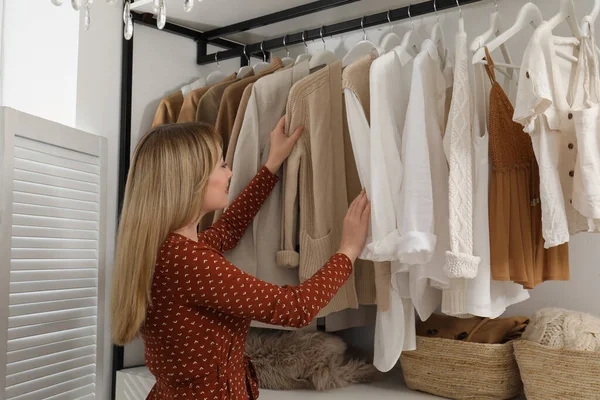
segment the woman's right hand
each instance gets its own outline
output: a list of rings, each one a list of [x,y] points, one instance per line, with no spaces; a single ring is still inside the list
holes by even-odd
[[[348,256],[353,263],[361,253],[365,245],[368,232],[368,228],[370,219],[371,206],[364,189],[360,195],[353,201],[348,210],[344,220],[342,237],[339,252]]]

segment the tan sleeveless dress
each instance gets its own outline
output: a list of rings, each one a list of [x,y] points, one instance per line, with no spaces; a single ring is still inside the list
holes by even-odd
[[[568,244],[544,250],[544,240],[542,236],[539,169],[535,158],[530,136],[523,131],[523,127],[512,120],[514,110],[506,94],[496,79],[493,62],[486,48],[487,61],[486,70],[491,81],[489,126],[490,156],[492,167],[489,204],[491,270],[493,279],[501,281],[513,281],[530,289],[547,280],[569,280],[569,267]]]

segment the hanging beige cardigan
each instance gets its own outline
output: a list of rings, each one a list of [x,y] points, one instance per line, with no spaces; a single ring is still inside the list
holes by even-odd
[[[153,128],[167,124],[176,123],[182,106],[184,101],[184,97],[181,90],[162,99],[158,107],[152,124],[152,128]]]
[[[283,186],[282,244],[283,250],[277,253],[277,265],[284,267],[299,267],[300,281],[308,279],[323,266],[329,257],[337,251],[340,243],[344,217],[348,207],[345,172],[341,76],[342,62],[336,62],[314,73],[295,84],[290,93],[286,113],[286,133],[291,134],[298,126],[304,126],[305,130],[285,164]],[[358,300],[355,285],[355,277],[354,272],[327,307],[321,311],[320,316],[349,308],[358,308]],[[297,230],[295,221],[297,209],[295,205],[299,205],[299,224]],[[300,253],[296,252],[296,245],[299,241]]]

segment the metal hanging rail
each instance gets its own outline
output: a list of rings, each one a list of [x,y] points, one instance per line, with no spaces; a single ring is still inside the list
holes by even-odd
[[[261,48],[267,51],[283,48],[284,38],[288,46],[298,44],[309,41],[321,39],[321,33],[323,37],[337,35],[365,28],[384,24],[409,18],[409,6],[403,7],[346,21],[324,26],[271,39],[245,46],[247,54],[262,54]],[[244,45],[240,48],[232,49],[208,55],[198,54],[197,61],[199,65],[207,64],[215,62],[216,57],[219,61],[244,56]],[[434,12],[434,1],[432,0],[410,5],[410,16],[415,17],[421,15],[429,14]],[[460,2],[460,7],[469,4],[484,1],[482,0],[436,0],[437,11],[440,11],[457,7]]]
[[[311,14],[317,12],[356,2],[361,0],[320,0],[295,7],[241,22],[204,32],[201,39],[208,40],[265,26]]]

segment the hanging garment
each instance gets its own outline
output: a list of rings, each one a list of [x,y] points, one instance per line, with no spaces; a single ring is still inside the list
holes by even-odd
[[[441,305],[442,297],[441,289],[449,288],[449,279],[443,270],[445,262],[445,252],[449,249],[448,168],[443,147],[443,137],[445,122],[447,118],[447,90],[452,87],[452,75],[448,70],[451,61],[449,56],[444,68],[435,43],[427,38],[421,46],[421,50],[414,61],[411,88],[405,123],[402,135],[401,157],[403,164],[402,185],[400,193],[400,240],[398,244],[398,257],[401,262],[409,265],[410,275],[410,296],[421,319],[426,320]]]
[[[304,126],[304,131],[284,165],[282,232],[282,250],[277,255],[277,262],[280,267],[299,267],[299,275],[301,283],[314,274],[337,248],[340,244],[343,222],[348,206],[345,174],[342,112],[341,61],[327,66],[296,83],[290,92],[286,113],[286,130],[290,135],[298,126]],[[353,273],[348,281],[319,316],[325,316],[330,313],[348,308],[359,308]],[[299,254],[295,247],[299,243]]]
[[[355,160],[354,154],[368,157],[369,124],[370,116],[370,82],[369,75],[371,65],[376,56],[371,54],[361,58],[344,69],[342,76],[342,86],[344,90],[344,138],[347,187],[349,203],[360,194],[363,186],[369,194],[371,189],[367,187],[363,172],[363,178],[359,178],[358,165],[359,161]],[[381,298],[385,303],[377,309],[384,311],[389,308],[390,272],[389,263],[379,263],[375,267],[373,262],[359,258],[355,263],[355,274],[358,299],[360,304],[377,304],[377,297]],[[355,153],[357,145],[351,140],[351,136],[361,136],[367,147]],[[379,287],[375,288],[378,280]],[[375,276],[379,277],[377,282]]]
[[[217,119],[222,98],[226,89],[238,80],[231,80],[229,81],[224,81],[211,86],[207,92],[201,97],[196,108],[195,121],[198,122],[204,122],[215,126]]]
[[[513,109],[507,96],[496,80],[493,62],[488,51],[486,70],[491,81],[489,129],[490,141],[490,155],[492,163],[492,172],[489,205],[491,256],[492,277],[496,280],[517,282],[527,288],[532,288],[546,280],[569,280],[568,245],[563,245],[544,250],[544,240],[541,234],[541,210],[539,198],[539,173],[530,138],[520,125],[512,121]]]
[[[152,124],[152,129],[166,124],[176,123],[182,106],[184,101],[183,93],[179,91],[166,97],[162,99],[158,107]]]
[[[215,127],[222,137],[224,156],[226,156],[229,141],[237,113],[245,88],[250,84],[255,82],[263,77],[273,73],[278,70],[283,68],[283,64],[280,58],[274,56],[271,64],[263,71],[256,75],[244,78],[236,82],[227,88],[223,94],[220,105]]]
[[[466,315],[466,304],[468,284],[468,280],[477,277],[480,258],[473,254],[473,147],[472,135],[473,125],[473,107],[469,77],[469,62],[467,50],[467,35],[465,31],[459,31],[456,36],[455,47],[455,72],[452,99],[446,131],[443,142],[445,152],[449,166],[449,220],[450,248],[446,253],[446,259],[444,271],[450,279],[450,288],[443,291],[442,298],[442,312],[448,315]]]
[[[177,123],[195,122],[198,105],[200,100],[214,85],[210,85],[191,90],[188,95],[185,96],[183,104],[177,120]],[[235,73],[225,78],[223,82],[229,82],[235,80]]]
[[[413,60],[409,53],[399,47],[373,61],[370,72],[371,115],[371,127],[368,146],[357,146],[357,160],[360,170],[371,171],[366,187],[372,204],[371,223],[373,242],[368,245],[370,255],[377,261],[391,261],[390,270],[390,288],[388,299],[389,306],[387,311],[378,310],[376,320],[374,344],[374,364],[379,371],[388,372],[396,365],[403,350],[416,350],[415,318],[414,307],[410,297],[408,269],[397,261],[395,247],[399,240],[396,214],[399,209],[398,201],[402,180],[402,163],[400,158],[401,134],[405,120],[412,75]],[[369,156],[363,154],[368,148]]]
[[[309,75],[308,62],[303,62],[260,79],[254,84],[246,110],[237,145],[233,168],[234,173],[230,183],[229,200],[233,201],[244,189],[246,185],[267,161],[270,147],[270,134],[280,119],[285,113],[289,92],[294,84]],[[227,259],[244,271],[263,280],[282,286],[287,285],[295,286],[300,282],[297,270],[277,267],[275,258],[281,242],[282,186],[277,184],[254,219],[251,225],[235,248],[226,253]]]
[[[181,89],[182,94],[184,98],[184,100],[191,91],[207,86],[206,85],[206,79],[202,77],[196,80],[189,84],[183,86]]]
[[[250,84],[245,88],[236,116],[227,150],[225,153],[225,161],[228,166],[233,169],[235,149],[242,126],[247,107],[254,84]],[[222,209],[214,212],[213,222],[216,222],[220,218],[224,211]]]
[[[470,315],[495,319],[500,317],[509,306],[529,299],[529,292],[520,285],[509,281],[493,281],[491,275],[490,250],[489,214],[488,214],[490,173],[489,154],[489,135],[487,129],[487,104],[491,86],[482,65],[474,65],[474,102],[475,108],[472,138],[474,152],[473,159],[473,242],[473,254],[481,259],[475,279],[465,280],[465,287],[455,286],[443,291],[442,308],[443,313],[459,316]],[[515,86],[516,80],[510,83]]]
[[[518,93],[513,120],[524,126],[524,130],[530,135],[537,160],[540,166],[541,182],[540,192],[542,212],[542,228],[546,249],[568,242],[571,234],[586,231],[600,231],[600,221],[592,211],[595,203],[594,198],[599,189],[597,170],[599,159],[597,140],[598,134],[595,124],[599,114],[598,105],[590,108],[584,104],[582,88],[590,88],[590,78],[597,80],[597,66],[592,72],[586,64],[590,51],[585,37],[581,43],[574,37],[562,38],[554,36],[548,26],[543,23],[535,32],[527,47],[520,73]],[[556,51],[572,54],[578,45],[579,51],[578,65],[557,56]],[[591,177],[577,159],[580,151],[584,162],[589,162]],[[593,217],[588,218],[580,213],[577,208]],[[582,71],[577,78],[577,70]]]
[[[227,164],[232,167],[234,162],[235,151],[242,126],[250,98],[254,85],[254,83],[250,83],[245,89],[240,101],[240,105],[238,109],[232,130],[227,150],[225,159]]]

